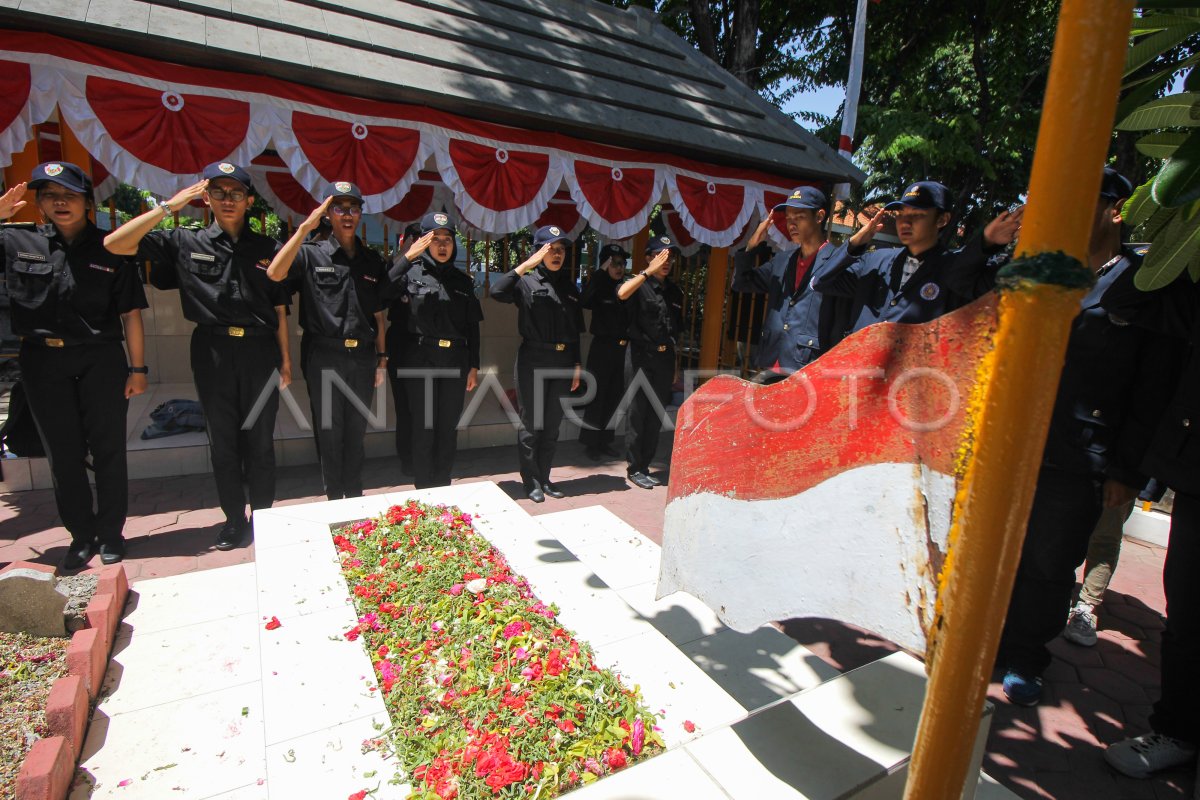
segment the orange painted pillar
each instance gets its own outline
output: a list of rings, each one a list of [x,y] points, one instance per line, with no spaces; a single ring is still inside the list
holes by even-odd
[[[961,797],[968,767],[1019,559],[1069,331],[1084,288],[1091,278],[1083,265],[1104,162],[1107,155],[1133,10],[1133,0],[1064,0],[1061,7],[1024,219],[1015,261],[1001,291],[995,347],[981,368],[982,394],[971,401],[976,423],[974,449],[955,500],[949,554],[938,599],[938,616],[927,655],[930,677],[906,787],[905,800],[949,800]],[[1057,273],[1050,281],[1033,268],[1023,270],[1020,259],[1062,252],[1076,260],[1075,265],[1054,261]]]
[[[62,114],[58,113],[61,156],[63,160],[77,165],[82,168],[89,177],[93,177],[93,167],[91,155],[81,143],[63,119]],[[95,222],[95,209],[89,215]]]
[[[34,168],[40,163],[36,133],[22,151],[13,154],[10,166],[4,168],[4,177],[6,189],[19,183],[28,181]],[[17,211],[9,221],[16,222],[38,222],[40,217],[33,191],[27,193],[25,197],[26,205]]]
[[[712,248],[709,255],[703,305],[704,311],[700,341],[699,367],[701,371],[717,370],[722,342],[723,316],[728,278],[729,248]]]
[[[633,238],[631,246],[631,274],[636,274],[642,271],[645,267],[647,263],[645,254],[645,250],[649,240],[649,225],[636,234]]]

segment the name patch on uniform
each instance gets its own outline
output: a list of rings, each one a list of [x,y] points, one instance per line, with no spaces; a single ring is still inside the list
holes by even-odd
[[[378,281],[375,277],[368,275],[363,275],[362,278],[367,281],[374,283]]]
[[[314,268],[314,272],[321,273],[332,273],[336,271],[335,267],[329,266],[319,266]]]
[[[115,273],[117,269],[93,263],[89,263],[89,267],[93,269],[108,273]]]
[[[23,260],[45,262],[46,258],[44,255],[24,252],[18,252],[17,255],[18,259]]]
[[[922,286],[920,290],[920,296],[927,301],[931,301],[937,298],[940,294],[940,287],[936,284],[931,282]]]
[[[265,271],[269,268],[271,261],[270,259],[262,259],[257,262],[255,266],[260,269]]]
[[[214,255],[201,253],[192,252],[190,256],[192,260],[210,262],[215,262],[216,259]]]

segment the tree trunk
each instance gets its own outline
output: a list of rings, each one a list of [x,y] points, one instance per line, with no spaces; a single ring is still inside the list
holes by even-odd
[[[717,52],[709,4],[703,0],[688,0],[689,14],[696,37],[696,43],[701,53],[716,62],[720,62]]]
[[[733,44],[729,68],[730,72],[740,81],[756,91],[761,89],[760,80],[757,42],[760,16],[760,5],[758,0],[737,0],[734,8],[732,38]]]

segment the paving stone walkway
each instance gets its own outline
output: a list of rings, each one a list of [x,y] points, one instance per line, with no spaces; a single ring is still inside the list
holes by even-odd
[[[1023,798],[1143,800],[1190,797],[1195,771],[1189,766],[1143,782],[1118,777],[1102,762],[1103,745],[1145,731],[1151,703],[1157,697],[1159,652],[1164,605],[1161,583],[1164,549],[1127,539],[1108,598],[1100,613],[1100,641],[1095,648],[1079,648],[1059,639],[1052,645],[1056,658],[1047,675],[1046,702],[1031,710],[1006,704],[996,683],[988,691],[996,709],[984,770]],[[131,582],[253,561],[254,545],[223,553],[211,547],[222,520],[211,476],[197,475],[131,481],[126,569]],[[533,515],[601,504],[654,541],[661,543],[666,489],[644,491],[625,482],[623,461],[591,463],[576,442],[562,444],[553,477],[568,497],[535,505],[522,497],[514,446],[462,451],[456,463],[455,480],[493,480]],[[70,538],[59,522],[51,490],[0,495],[0,566],[16,559],[57,565]],[[787,621],[783,630],[842,671],[876,659],[895,649],[889,643],[831,621]],[[323,500],[316,466],[281,468],[277,485],[278,505]],[[368,460],[364,474],[368,494],[412,487],[398,471],[395,459]],[[659,452],[669,452],[669,440],[665,436]]]

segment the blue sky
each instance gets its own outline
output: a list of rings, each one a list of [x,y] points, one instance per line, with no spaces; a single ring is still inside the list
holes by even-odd
[[[825,87],[796,96],[783,106],[782,110],[787,113],[792,113],[800,111],[812,111],[827,116],[835,114],[845,98],[845,89],[843,85],[833,87]],[[798,121],[803,125],[811,127],[802,121]]]

